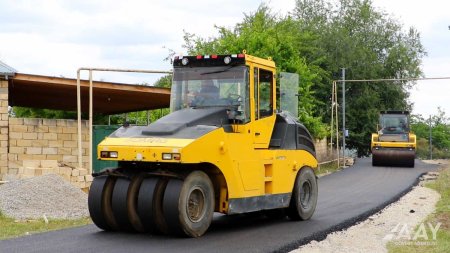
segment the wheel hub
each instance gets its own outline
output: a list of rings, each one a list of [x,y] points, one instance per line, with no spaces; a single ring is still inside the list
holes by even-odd
[[[190,221],[195,222],[197,222],[201,220],[205,214],[205,195],[202,189],[198,187],[194,187],[190,192],[188,196],[187,207],[187,215]]]
[[[311,195],[312,191],[311,190],[311,183],[308,181],[304,181],[302,185],[300,197],[300,202],[303,208],[307,208],[310,203]]]

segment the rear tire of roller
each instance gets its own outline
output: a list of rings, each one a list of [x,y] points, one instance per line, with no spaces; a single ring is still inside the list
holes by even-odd
[[[318,186],[316,177],[313,170],[309,167],[305,167],[300,170],[297,176],[291,198],[290,205],[287,209],[287,215],[293,220],[306,220],[310,219],[314,212],[317,204],[318,194]]]

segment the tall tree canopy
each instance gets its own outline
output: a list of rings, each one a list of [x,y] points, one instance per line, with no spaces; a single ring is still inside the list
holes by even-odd
[[[384,12],[374,8],[370,0],[340,0],[336,1],[316,0],[298,0],[292,14],[284,17],[272,14],[270,9],[263,4],[253,13],[245,15],[244,19],[233,28],[217,27],[218,35],[212,38],[204,38],[186,32],[184,46],[190,54],[236,53],[246,49],[249,54],[261,57],[273,57],[279,71],[297,72],[301,77],[299,91],[300,95],[299,118],[311,131],[316,138],[322,138],[326,135],[324,123],[330,123],[331,80],[340,78],[341,68],[346,68],[346,79],[413,78],[421,76],[420,64],[425,52],[421,43],[419,33],[411,27],[406,33],[400,23]],[[347,125],[351,134],[347,142],[348,148],[356,149],[359,155],[366,155],[369,151],[371,132],[375,131],[379,111],[390,109],[402,110],[411,109],[407,102],[409,94],[407,89],[412,84],[402,81],[395,82],[365,83],[348,84],[346,90],[347,99],[346,106]]]

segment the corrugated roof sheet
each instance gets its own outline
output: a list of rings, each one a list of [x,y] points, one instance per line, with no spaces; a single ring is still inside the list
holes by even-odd
[[[18,71],[13,68],[4,63],[5,62],[0,61],[0,76],[5,76],[3,75],[10,76],[14,76],[14,74]]]

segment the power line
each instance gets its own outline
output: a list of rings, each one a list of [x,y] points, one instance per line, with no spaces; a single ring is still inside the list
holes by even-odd
[[[443,80],[450,79],[450,77],[431,77],[429,78],[408,78],[390,79],[367,79],[345,80],[345,82],[374,82],[393,81],[417,81],[436,80]],[[343,80],[335,80],[332,82],[343,82]]]

